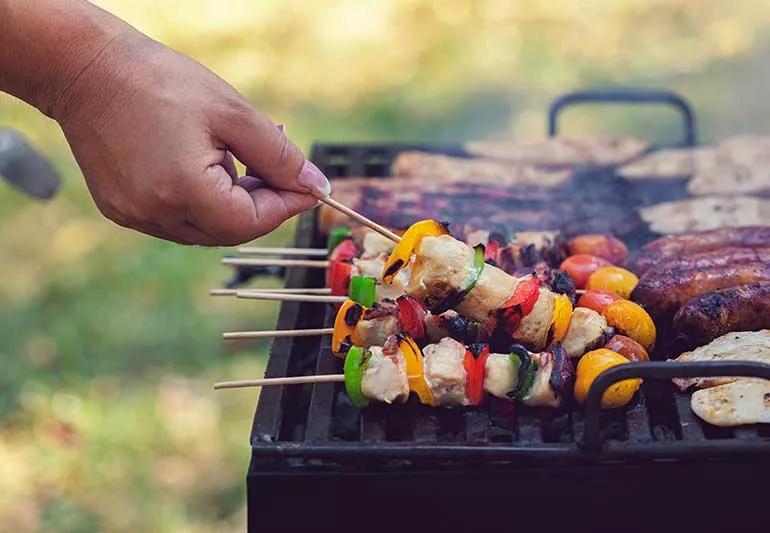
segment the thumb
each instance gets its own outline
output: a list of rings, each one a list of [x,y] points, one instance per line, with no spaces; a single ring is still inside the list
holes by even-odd
[[[218,117],[215,132],[239,161],[246,165],[255,176],[274,188],[325,197],[330,194],[331,188],[327,178],[313,163],[307,160],[304,155],[275,124],[251,107],[245,101]]]

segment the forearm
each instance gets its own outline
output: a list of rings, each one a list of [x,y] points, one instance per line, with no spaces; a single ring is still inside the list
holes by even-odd
[[[82,77],[87,76],[93,65],[106,60],[106,56],[117,39],[134,29],[105,11],[83,0],[0,0],[0,91],[7,92],[29,103],[51,117],[66,113],[67,101],[73,88]]]

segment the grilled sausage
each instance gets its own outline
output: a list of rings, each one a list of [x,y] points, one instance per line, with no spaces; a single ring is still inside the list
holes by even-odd
[[[770,328],[770,283],[765,282],[735,287],[703,294],[688,301],[676,314],[673,321],[673,328],[678,340],[688,348],[705,345],[714,339],[732,331],[751,331]]]
[[[629,259],[626,264],[629,269],[640,275],[653,266],[673,258],[684,256],[690,254],[717,250],[727,247],[752,248],[757,247],[770,247],[770,226],[752,226],[737,228],[723,228],[686,234],[666,236],[646,244],[639,252]]]
[[[674,269],[691,270],[704,270],[760,262],[770,263],[770,247],[754,248],[731,247],[721,249],[696,253],[671,258],[653,266],[644,272],[644,277],[660,276],[663,271]]]
[[[665,269],[651,276],[643,275],[632,294],[632,299],[643,306],[656,321],[671,319],[678,309],[690,299],[709,292],[757,282],[770,282],[770,262],[753,262],[740,265],[729,265],[724,267],[699,270]]]

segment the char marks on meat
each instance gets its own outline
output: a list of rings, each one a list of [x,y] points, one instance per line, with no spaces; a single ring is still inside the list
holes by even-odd
[[[399,309],[398,305],[395,301],[388,299],[383,299],[375,302],[372,307],[367,309],[364,313],[364,321],[387,316],[397,315]]]

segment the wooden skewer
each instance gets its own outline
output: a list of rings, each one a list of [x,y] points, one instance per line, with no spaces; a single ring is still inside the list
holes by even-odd
[[[319,200],[333,208],[334,208],[345,214],[351,218],[377,232],[394,242],[399,243],[401,237],[384,227],[374,222],[357,212],[338,202],[330,197],[320,197]]]
[[[257,339],[268,338],[291,337],[333,335],[334,328],[318,328],[316,329],[275,330],[271,331],[250,331],[228,332],[223,333],[223,339],[227,340],[242,339]]]
[[[221,260],[221,263],[226,265],[249,266],[273,266],[294,267],[317,268],[328,268],[330,263],[328,260],[313,260],[291,259],[265,258],[252,258],[226,257]]]
[[[252,380],[231,381],[219,382],[214,384],[214,389],[244,388],[249,387],[258,387],[280,385],[316,383],[344,382],[344,375],[338,374],[336,375],[322,375],[302,376],[275,378],[268,378]]]
[[[245,255],[270,255],[297,256],[326,257],[328,254],[328,250],[319,248],[302,248],[280,247],[241,247],[237,249],[237,253]]]
[[[343,303],[347,298],[343,296],[304,294],[262,292],[242,291],[236,291],[236,298],[263,300],[286,301],[312,302],[329,303]]]
[[[243,289],[213,289],[208,292],[212,296],[236,296],[239,291],[245,292],[262,293],[287,294],[322,294],[326,295],[331,294],[331,288],[245,288]]]

